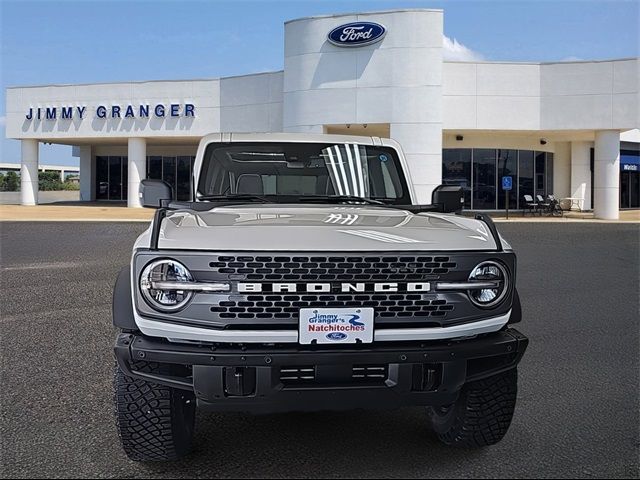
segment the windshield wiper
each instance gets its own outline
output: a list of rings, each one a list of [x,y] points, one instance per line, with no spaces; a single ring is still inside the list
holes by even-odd
[[[274,199],[270,199],[260,195],[250,194],[225,194],[223,195],[209,195],[199,196],[197,200],[212,201],[255,201],[259,201],[263,203],[279,203]]]
[[[363,203],[371,205],[377,205],[388,206],[387,204],[381,201],[369,198],[357,196],[349,195],[304,195],[298,197],[300,201],[322,201],[349,202],[356,202]]]

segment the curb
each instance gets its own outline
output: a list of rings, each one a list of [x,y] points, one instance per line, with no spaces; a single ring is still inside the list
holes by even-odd
[[[554,224],[577,223],[581,223],[588,224],[592,223],[599,224],[640,224],[640,220],[612,220],[590,219],[573,219],[555,220],[515,219],[493,219],[494,223],[535,223]]]

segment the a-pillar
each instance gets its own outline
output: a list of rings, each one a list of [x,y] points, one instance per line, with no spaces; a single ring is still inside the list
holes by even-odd
[[[95,170],[92,158],[92,147],[89,145],[83,145],[79,147],[80,165],[80,201],[91,201],[95,200]]]
[[[594,167],[594,211],[595,217],[600,219],[615,220],[619,218],[619,180],[620,138],[619,130],[605,130],[603,131],[596,131],[595,136]]]
[[[146,179],[146,139],[142,138],[129,138],[128,143],[128,182],[127,207],[137,208],[142,207],[139,196],[139,188],[141,180]]]
[[[36,205],[38,201],[38,175],[39,153],[39,144],[38,140],[30,139],[23,139],[21,142],[21,205]]]

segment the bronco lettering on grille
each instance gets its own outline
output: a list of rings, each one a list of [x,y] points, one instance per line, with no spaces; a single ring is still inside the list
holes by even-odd
[[[389,282],[385,283],[282,283],[274,283],[270,284],[256,283],[237,283],[238,293],[257,293],[261,292],[278,293],[294,293],[298,292],[321,293],[327,293],[339,290],[341,293],[360,292],[429,292],[431,288],[430,283],[426,282],[410,282],[406,283]]]

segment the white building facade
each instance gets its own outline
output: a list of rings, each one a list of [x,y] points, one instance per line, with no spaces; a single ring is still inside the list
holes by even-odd
[[[514,184],[509,200],[510,208],[522,208],[524,194],[578,198],[581,208],[593,209],[597,218],[617,219],[620,207],[640,207],[640,185],[638,167],[640,136],[636,130],[640,125],[640,59],[554,63],[465,63],[443,61],[443,11],[421,9],[303,18],[284,24],[284,71],[208,80],[161,81],[9,88],[6,93],[6,137],[22,140],[21,178],[22,204],[37,204],[38,144],[44,142],[72,145],[80,158],[81,200],[126,200],[130,207],[140,207],[137,192],[141,178],[163,178],[173,185],[178,198],[189,199],[192,188],[192,161],[200,137],[213,132],[275,132],[344,133],[393,138],[401,143],[410,168],[410,179],[421,203],[428,203],[434,186],[444,183],[464,185],[467,209],[492,210],[507,206],[499,179],[512,175]],[[376,42],[355,46],[336,45],[329,40],[328,33],[353,23],[365,36],[372,23],[384,29]]]

